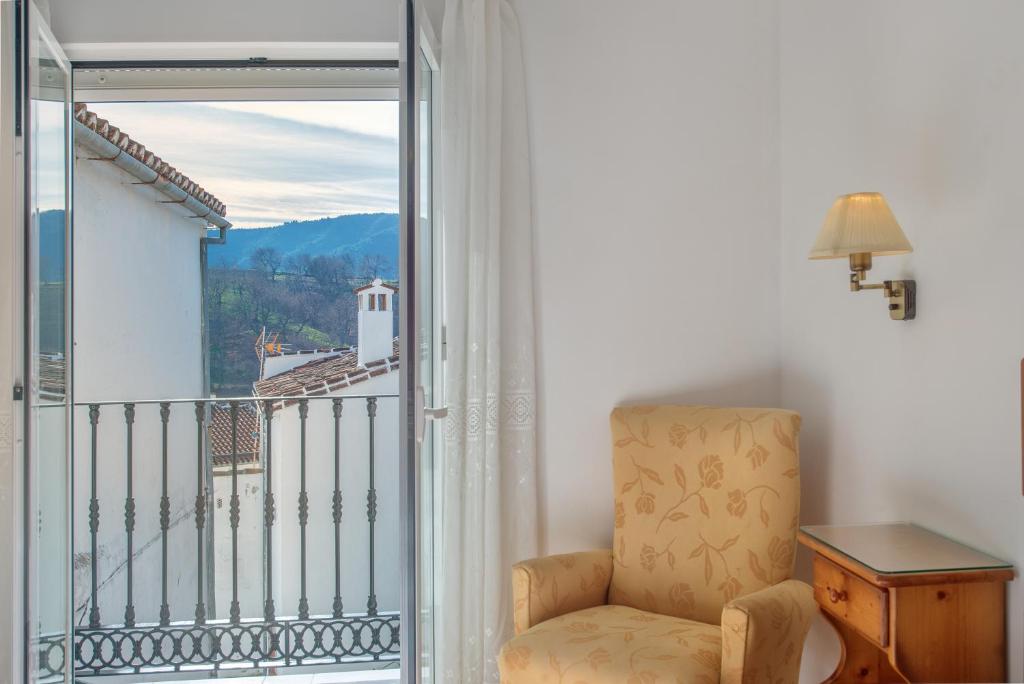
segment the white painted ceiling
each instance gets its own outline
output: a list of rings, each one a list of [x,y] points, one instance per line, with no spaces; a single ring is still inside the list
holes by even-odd
[[[51,26],[60,43],[227,42],[397,42],[399,35],[399,0],[49,0]]]

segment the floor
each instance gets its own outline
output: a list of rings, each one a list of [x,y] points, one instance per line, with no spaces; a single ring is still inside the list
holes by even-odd
[[[396,669],[388,670],[362,671],[331,673],[256,676],[250,677],[226,678],[222,680],[230,684],[377,684],[383,682],[398,682],[400,670]],[[210,678],[200,680],[184,680],[188,684],[211,684]],[[186,684],[181,681],[174,684]]]
[[[292,674],[246,676],[231,676],[229,671],[222,671],[220,677],[213,679],[206,677],[191,679],[169,678],[165,675],[159,679],[147,678],[143,679],[132,677],[107,677],[102,680],[111,684],[147,684],[160,681],[170,684],[209,684],[216,681],[221,681],[227,684],[374,684],[399,682],[400,671],[396,666],[388,669],[358,670],[343,672],[328,672]],[[92,682],[97,680],[86,679],[85,682]]]

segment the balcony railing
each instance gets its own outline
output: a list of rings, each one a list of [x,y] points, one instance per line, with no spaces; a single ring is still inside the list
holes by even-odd
[[[76,548],[77,577],[89,577],[80,620],[73,633],[73,668],[79,676],[243,667],[274,667],[398,659],[400,622],[396,611],[378,611],[377,583],[378,501],[379,409],[388,401],[397,416],[397,396],[376,395],[76,403],[76,481],[88,476],[87,508],[82,501],[74,509],[88,513],[75,524],[88,526],[88,548]],[[229,421],[231,453],[218,459],[218,486],[228,491],[227,519],[230,532],[230,569],[211,563],[214,464],[209,427],[214,409]],[[364,534],[352,535],[369,544],[359,552],[344,537],[345,521],[349,526],[343,491],[352,492],[356,472],[365,490]],[[115,540],[120,536],[116,583],[124,592],[116,613],[112,615],[110,578],[100,571],[101,539]],[[262,573],[260,615],[245,615],[240,600],[240,574]],[[341,576],[357,566],[365,591],[365,611],[346,612]],[[255,413],[259,434],[256,463],[240,463],[240,446],[253,436],[240,433],[240,418]],[[210,604],[217,594],[210,576],[215,570],[230,572],[230,597],[224,617],[212,617]],[[138,576],[140,501],[147,498],[148,523],[146,583],[141,589]],[[56,673],[65,665],[62,639],[40,642],[40,662]],[[262,482],[262,505],[243,509],[239,486],[245,476]],[[155,548],[159,548],[159,608],[151,615],[137,614],[140,594],[155,607]],[[287,560],[275,543],[298,549],[298,573],[275,577]],[[242,528],[253,529],[257,518],[262,549],[240,548]],[[311,577],[308,556],[313,544],[320,560],[333,554],[333,569],[318,567]],[[329,605],[311,605],[310,580],[316,581],[320,597],[326,596],[325,583],[332,582]],[[194,599],[187,619],[181,619],[183,583],[190,583]],[[296,469],[286,475],[298,491],[274,491],[284,475],[274,470]],[[294,505],[297,516],[285,531],[279,508]],[[295,605],[279,606],[281,593],[297,593]],[[181,447],[187,432],[192,432],[191,458]],[[193,537],[191,559],[184,553],[186,532]],[[347,435],[355,415],[365,423]],[[311,503],[311,477],[321,495]],[[142,412],[151,423],[139,432]],[[218,577],[218,586],[227,588],[227,578]],[[350,465],[358,458],[365,459],[356,470]],[[261,568],[245,565],[256,557]],[[108,519],[113,506],[120,519]],[[169,540],[176,522],[174,548]],[[187,472],[193,483],[181,482]]]

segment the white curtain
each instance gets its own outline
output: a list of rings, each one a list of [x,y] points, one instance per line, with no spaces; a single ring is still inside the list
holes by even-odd
[[[445,237],[448,349],[446,396],[450,411],[446,429],[446,451],[442,488],[441,593],[438,609],[438,680],[466,684],[498,681],[496,654],[512,632],[511,564],[537,555],[536,414],[530,170],[522,60],[518,22],[508,0],[447,0],[442,33],[442,194]]]

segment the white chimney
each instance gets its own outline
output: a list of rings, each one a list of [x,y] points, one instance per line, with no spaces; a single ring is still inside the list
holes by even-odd
[[[397,288],[384,284],[380,278],[375,278],[369,285],[356,289],[358,309],[358,348],[357,363],[362,366],[374,361],[387,358],[393,355],[393,317],[394,295],[398,292]]]

